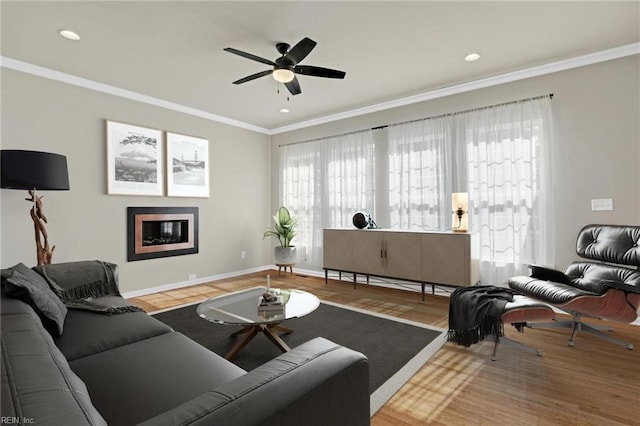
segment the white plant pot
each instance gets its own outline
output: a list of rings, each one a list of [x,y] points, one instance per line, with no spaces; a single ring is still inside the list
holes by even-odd
[[[274,259],[276,264],[294,264],[296,259],[296,247],[291,247],[275,246],[274,249]]]

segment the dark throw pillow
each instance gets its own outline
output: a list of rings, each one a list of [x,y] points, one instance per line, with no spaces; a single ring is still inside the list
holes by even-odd
[[[531,277],[542,280],[555,282],[567,284],[569,283],[569,279],[566,274],[560,271],[550,268],[538,265],[529,265],[531,272]]]
[[[44,320],[45,326],[58,335],[62,335],[64,321],[68,310],[61,300],[50,288],[45,279],[24,264],[20,263],[10,268],[1,270],[2,279],[2,283],[8,296],[21,299],[33,307]]]

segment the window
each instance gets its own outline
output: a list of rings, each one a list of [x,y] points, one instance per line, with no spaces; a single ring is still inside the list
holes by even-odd
[[[452,180],[448,175],[451,171],[451,145],[449,117],[390,126],[389,131],[389,194],[390,228],[395,229],[432,230],[450,230],[450,210],[443,200],[450,196]]]
[[[550,264],[553,258],[553,224],[549,219],[551,210],[549,148],[551,141],[551,108],[549,96],[389,126],[386,132],[387,140],[376,142],[371,131],[359,132],[297,145],[283,146],[281,155],[283,202],[299,218],[301,225],[297,245],[303,249],[305,266],[318,268],[322,266],[322,229],[332,227],[351,227],[351,218],[356,211],[363,210],[373,214],[382,226],[399,229],[447,231],[451,229],[451,192],[469,192],[471,232],[478,232],[480,241],[481,279],[485,284],[501,284],[512,276],[526,273],[528,263]],[[386,201],[375,212],[376,199]],[[385,156],[376,171],[376,159],[380,159]]]
[[[301,267],[318,268],[322,267],[322,234],[324,228],[351,226],[351,219],[354,213],[360,210],[374,212],[376,199],[375,186],[375,149],[371,131],[344,135],[306,143],[289,145],[281,147],[281,171],[282,202],[299,221],[298,234],[293,242],[298,248],[298,261]]]

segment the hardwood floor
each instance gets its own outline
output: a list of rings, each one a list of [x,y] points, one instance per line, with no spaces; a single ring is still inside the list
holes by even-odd
[[[636,350],[628,350],[584,333],[578,333],[574,349],[567,346],[569,329],[526,329],[522,335],[509,325],[505,325],[505,336],[544,351],[544,358],[506,346],[499,347],[496,362],[491,361],[492,343],[484,342],[468,348],[447,343],[371,420],[373,426],[404,425],[640,425],[640,327],[615,323],[607,323],[615,328],[615,337],[634,342]],[[448,296],[429,296],[422,302],[419,293],[398,289],[360,285],[354,290],[352,284],[345,281],[330,280],[327,286],[321,278],[296,275],[278,276],[277,271],[270,271],[272,286],[298,288],[314,293],[321,299],[429,324],[444,328],[448,328]],[[263,272],[130,299],[148,312],[200,301],[219,294],[264,284],[267,272]]]

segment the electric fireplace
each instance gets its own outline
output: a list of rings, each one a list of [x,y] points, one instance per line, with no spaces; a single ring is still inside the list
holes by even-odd
[[[127,254],[128,261],[133,261],[165,257],[198,253],[198,207],[127,207],[127,239],[128,243]]]

